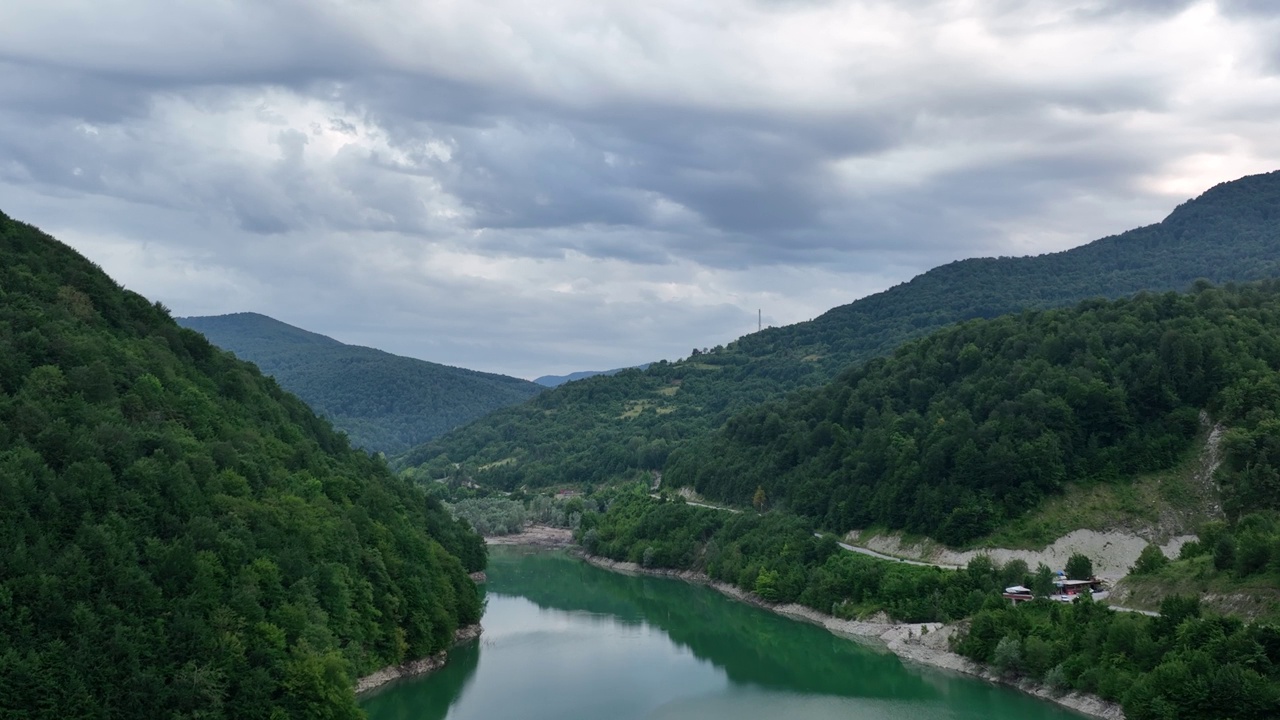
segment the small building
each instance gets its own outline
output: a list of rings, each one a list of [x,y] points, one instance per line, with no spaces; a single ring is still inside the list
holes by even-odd
[[[1061,575],[1054,580],[1055,591],[1049,595],[1048,599],[1061,602],[1070,602],[1087,594],[1095,600],[1104,599],[1110,595],[1103,581],[1095,577],[1087,580],[1070,580]],[[1013,604],[1034,600],[1034,594],[1032,590],[1020,585],[1006,587],[1002,597],[1010,600]]]

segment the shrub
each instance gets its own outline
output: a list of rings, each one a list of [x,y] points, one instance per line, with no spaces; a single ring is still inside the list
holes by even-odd
[[[1168,563],[1168,560],[1159,547],[1153,544],[1148,544],[1142,551],[1130,572],[1136,575],[1152,574],[1158,571]]]

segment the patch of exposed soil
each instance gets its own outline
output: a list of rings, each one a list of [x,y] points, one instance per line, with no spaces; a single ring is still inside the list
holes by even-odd
[[[1148,543],[1146,539],[1127,531],[1111,531],[1075,530],[1042,550],[1015,550],[1000,548],[983,549],[959,552],[931,543],[906,543],[897,535],[880,536],[869,539],[861,544],[882,554],[947,566],[963,566],[978,555],[987,555],[1002,565],[1014,559],[1022,559],[1032,570],[1041,562],[1056,570],[1063,569],[1071,555],[1077,553],[1084,554],[1092,560],[1095,573],[1101,577],[1114,580],[1126,575]],[[1161,548],[1167,557],[1177,558],[1181,545],[1196,538],[1192,534],[1174,537]],[[849,542],[857,543],[857,532],[847,538]]]

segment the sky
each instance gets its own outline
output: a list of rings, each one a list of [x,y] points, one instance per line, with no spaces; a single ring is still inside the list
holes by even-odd
[[[958,258],[1054,252],[1155,221],[1215,184],[1280,167],[1280,3],[1270,0],[644,0],[44,0],[0,5],[0,211],[40,227],[92,259],[125,286],[167,305],[177,317],[255,311],[347,342],[459,366],[529,378],[683,357],[756,330],[758,309],[767,326],[803,321]]]

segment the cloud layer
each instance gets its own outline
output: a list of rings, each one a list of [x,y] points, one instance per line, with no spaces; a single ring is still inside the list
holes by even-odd
[[[39,225],[77,246],[123,282],[187,315],[253,310],[341,339],[447,363],[526,376],[642,362],[724,342],[753,329],[757,307],[772,325],[800,321],[958,257],[1055,251],[1161,218],[1173,205],[1219,182],[1280,167],[1280,8],[1259,0],[925,0],[921,2],[792,0],[471,2],[394,0],[172,2],[51,0],[6,10],[0,39],[0,210]]]

